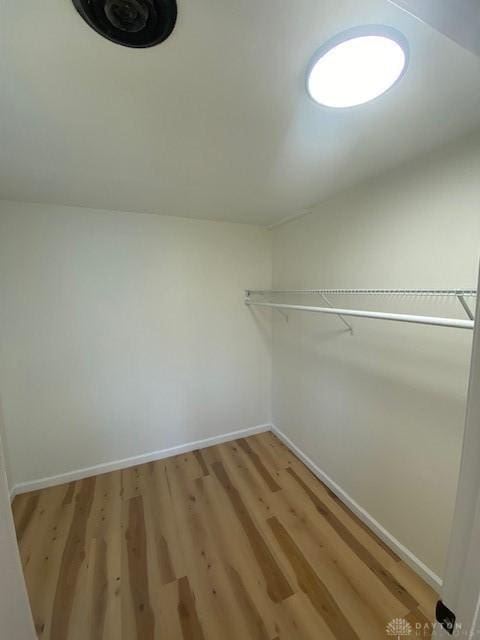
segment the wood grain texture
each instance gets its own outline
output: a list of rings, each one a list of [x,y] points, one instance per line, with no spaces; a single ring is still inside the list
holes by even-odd
[[[270,432],[249,438],[16,497],[13,507],[18,541],[38,637],[44,640],[377,640],[387,637],[385,627],[393,617],[404,617],[428,639],[437,595],[374,534]]]
[[[95,492],[95,478],[89,478],[81,482],[81,488],[78,494],[70,530],[65,544],[60,571],[57,582],[52,614],[51,630],[50,635],[52,640],[62,640],[67,637],[74,599],[79,588],[78,579],[86,559],[86,531]]]
[[[291,537],[276,517],[272,517],[268,522],[285,554],[288,558],[295,572],[300,589],[305,593],[316,610],[325,620],[335,637],[347,640],[358,640],[359,637],[325,585],[306,559]]]
[[[280,491],[281,488],[262,461],[260,457],[252,448],[246,439],[241,439],[236,441],[239,447],[249,456],[250,456],[256,469],[272,492]]]
[[[271,549],[267,545],[262,535],[258,529],[251,514],[244,504],[240,494],[228,476],[222,463],[217,462],[213,464],[213,469],[220,483],[226,492],[230,500],[238,519],[239,523],[242,527],[249,541],[256,558],[259,567],[262,572],[267,584],[267,591],[274,602],[279,602],[287,598],[294,593],[292,589],[277,563]]]
[[[206,463],[201,451],[196,449],[193,453],[200,467],[203,476],[208,476],[209,474],[209,469]]]
[[[178,582],[178,604],[177,609],[180,621],[183,637],[186,640],[205,640],[204,634],[197,613],[194,595],[190,587],[188,577],[182,577]]]
[[[135,619],[136,637],[140,640],[153,640],[154,636],[155,619],[150,601],[147,556],[147,539],[143,504],[143,500],[140,496],[128,500],[128,524],[125,537],[128,566],[128,583],[130,588]]]
[[[315,507],[318,512],[329,524],[335,530],[337,534],[378,578],[383,582],[388,590],[394,595],[410,610],[415,609],[418,605],[414,598],[410,595],[402,585],[398,583],[386,568],[360,543],[358,539],[345,524],[343,524],[319,497],[315,492],[308,487],[296,473],[293,469],[287,469],[288,473],[294,478],[305,492]]]

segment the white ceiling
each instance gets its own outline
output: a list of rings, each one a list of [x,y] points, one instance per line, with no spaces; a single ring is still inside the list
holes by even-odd
[[[299,214],[337,191],[444,142],[480,127],[480,59],[384,0],[179,0],[179,19],[171,38],[152,49],[138,50],[114,45],[90,29],[77,14],[70,0],[7,0],[2,6],[0,66],[1,93],[0,198],[266,224]],[[315,105],[304,92],[304,70],[315,49],[335,33],[357,24],[383,23],[398,27],[411,42],[411,65],[401,83],[379,100],[351,110],[332,111]]]

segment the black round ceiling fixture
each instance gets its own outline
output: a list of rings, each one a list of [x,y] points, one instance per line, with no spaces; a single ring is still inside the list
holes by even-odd
[[[151,47],[165,40],[171,33],[175,25],[177,14],[176,0],[72,0],[75,7],[84,19],[93,29],[106,38],[121,45],[138,48]]]

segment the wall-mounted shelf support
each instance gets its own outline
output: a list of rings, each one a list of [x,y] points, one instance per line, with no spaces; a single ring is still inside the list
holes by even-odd
[[[474,315],[470,307],[465,299],[464,295],[458,295],[457,297],[463,308],[468,318],[473,321],[474,319]]]
[[[340,319],[348,329],[351,335],[353,335],[353,326],[345,319],[343,315],[339,314],[337,315]],[[320,296],[329,307],[333,309],[335,307],[334,306],[327,297],[323,294],[319,294]]]

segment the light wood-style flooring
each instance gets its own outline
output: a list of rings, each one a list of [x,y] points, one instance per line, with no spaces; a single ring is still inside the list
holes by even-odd
[[[413,625],[427,626],[432,619],[437,595],[414,572],[364,526],[272,433],[263,434],[148,464],[18,496],[13,507],[21,555],[38,637],[48,640],[385,640],[387,623],[396,618],[405,618]]]

